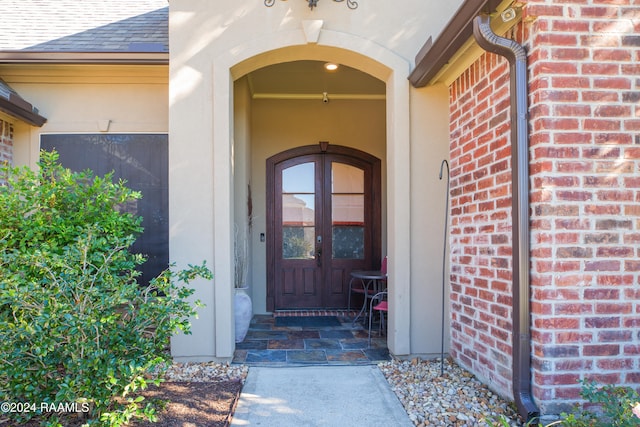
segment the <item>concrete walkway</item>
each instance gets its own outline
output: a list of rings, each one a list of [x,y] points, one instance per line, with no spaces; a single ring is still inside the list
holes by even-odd
[[[365,366],[320,366],[273,368],[263,367],[251,367],[239,400],[231,425],[238,426],[311,427],[315,426],[348,427],[367,426],[413,426],[402,406],[376,365]]]

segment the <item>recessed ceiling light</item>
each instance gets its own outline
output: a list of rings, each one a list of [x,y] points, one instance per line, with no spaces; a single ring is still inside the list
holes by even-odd
[[[325,63],[325,65],[324,66],[327,71],[334,71],[338,69],[338,64],[332,63]]]

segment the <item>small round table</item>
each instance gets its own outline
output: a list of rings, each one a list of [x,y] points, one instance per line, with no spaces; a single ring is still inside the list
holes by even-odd
[[[358,314],[353,320],[352,325],[355,325],[355,322],[367,312],[367,300],[371,298],[379,292],[384,290],[382,287],[382,283],[386,281],[388,275],[380,270],[369,270],[365,271],[355,271],[351,272],[351,278],[349,286],[348,308],[351,309],[351,292],[363,293],[364,297],[363,305]],[[362,289],[358,288],[354,291],[352,287],[354,280],[359,280],[362,284]]]

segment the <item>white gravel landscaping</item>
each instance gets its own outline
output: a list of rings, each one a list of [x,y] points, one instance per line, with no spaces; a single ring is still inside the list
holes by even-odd
[[[507,417],[511,426],[520,426],[509,403],[494,393],[471,374],[446,358],[442,377],[440,360],[424,360],[414,359],[410,361],[391,360],[378,365],[396,395],[403,405],[412,422],[417,426],[436,426],[459,427],[493,426],[487,420],[496,422],[501,414]]]

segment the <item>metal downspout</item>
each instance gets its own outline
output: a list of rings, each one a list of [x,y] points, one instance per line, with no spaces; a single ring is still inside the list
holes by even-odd
[[[475,40],[485,50],[505,57],[510,63],[510,84],[512,168],[512,257],[513,278],[512,291],[513,300],[512,321],[513,325],[512,340],[512,350],[513,390],[515,402],[520,416],[528,422],[539,416],[539,411],[533,400],[531,392],[530,303],[530,285],[529,281],[530,267],[529,187],[528,126],[528,103],[527,58],[525,48],[513,40],[497,36],[491,29],[489,16],[477,16],[473,22],[473,32]]]

